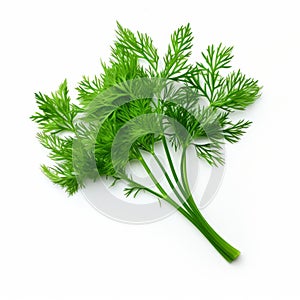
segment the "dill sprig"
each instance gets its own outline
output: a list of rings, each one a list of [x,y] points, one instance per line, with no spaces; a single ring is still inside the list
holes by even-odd
[[[40,93],[35,94],[38,110],[31,118],[39,125],[38,139],[43,146],[49,150],[49,157],[55,164],[51,166],[42,165],[42,170],[49,179],[63,188],[71,195],[83,188],[90,178],[94,180],[99,176],[112,177],[115,181],[122,180],[128,184],[124,191],[125,196],[136,195],[142,191],[150,193],[173,206],[202,232],[223,257],[230,262],[237,258],[240,252],[221,238],[206,221],[197,206],[190,189],[187,174],[186,156],[188,147],[194,147],[196,156],[211,165],[216,166],[224,164],[223,149],[225,142],[235,143],[240,140],[246,129],[251,125],[250,121],[242,119],[234,122],[231,117],[236,110],[243,110],[260,97],[261,88],[256,80],[247,77],[239,70],[230,72],[233,48],[221,44],[217,46],[211,45],[202,54],[202,61],[192,65],[189,61],[192,51],[193,36],[190,25],[182,26],[173,33],[166,53],[161,59],[151,37],[139,32],[135,33],[117,23],[116,40],[111,48],[111,57],[108,63],[101,62],[102,73],[91,79],[85,75],[77,86],[78,93],[77,104],[72,103],[65,79],[57,91],[48,95]],[[147,173],[155,185],[155,190],[135,181],[126,172],[126,165],[131,160],[137,160]],[[153,157],[163,173],[175,196],[171,198],[157,179],[144,157],[143,152],[148,152]],[[166,168],[155,152],[156,143],[162,143],[169,168]],[[172,158],[170,147],[182,154],[178,172]]]

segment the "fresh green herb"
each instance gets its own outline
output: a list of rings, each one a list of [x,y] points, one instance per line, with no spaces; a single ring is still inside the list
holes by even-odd
[[[40,93],[35,94],[39,110],[31,118],[38,124],[41,131],[37,136],[42,145],[50,151],[49,157],[56,163],[52,166],[42,166],[42,170],[49,179],[62,187],[71,195],[83,188],[89,179],[95,180],[100,176],[113,177],[115,181],[122,180],[128,184],[124,192],[126,196],[145,191],[175,207],[179,212],[195,225],[226,260],[232,263],[241,253],[220,237],[206,221],[199,210],[191,193],[188,180],[186,159],[188,147],[194,147],[197,156],[214,167],[224,163],[222,152],[225,140],[231,143],[237,142],[252,123],[246,120],[232,121],[231,114],[238,110],[243,110],[260,97],[260,88],[256,80],[247,77],[239,71],[229,72],[232,55],[232,47],[218,46],[210,46],[202,54],[202,61],[195,64],[189,62],[193,38],[190,25],[182,26],[172,34],[166,55],[161,60],[150,36],[139,32],[135,34],[118,24],[117,39],[112,47],[111,58],[107,64],[102,62],[102,74],[91,79],[84,77],[77,88],[78,94],[78,105],[73,104],[68,94],[67,81],[62,82],[57,92],[47,95]],[[156,188],[152,189],[137,182],[126,172],[126,166],[130,160],[136,160],[146,171]],[[145,152],[151,154],[163,173],[175,196],[171,198],[157,179],[145,159]],[[165,152],[168,168],[162,162],[154,149],[157,143],[161,143]],[[170,146],[182,154],[178,172],[172,157]]]

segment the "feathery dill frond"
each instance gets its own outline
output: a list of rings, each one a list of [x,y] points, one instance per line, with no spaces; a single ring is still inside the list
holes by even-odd
[[[198,228],[209,240],[225,259],[231,262],[239,256],[239,251],[226,242],[208,225],[196,205],[189,187],[187,172],[186,156],[188,147],[194,147],[197,157],[204,160],[213,167],[224,164],[223,148],[226,141],[232,143],[238,142],[252,122],[242,119],[234,123],[230,118],[233,111],[245,109],[260,97],[261,88],[256,80],[245,76],[240,70],[230,72],[233,48],[220,44],[216,47],[212,44],[202,55],[202,60],[193,65],[189,62],[192,51],[193,37],[190,24],[179,27],[171,36],[171,41],[163,58],[163,67],[159,70],[159,55],[150,36],[140,32],[135,33],[117,23],[117,38],[111,49],[111,57],[107,63],[101,62],[102,72],[93,78],[84,76],[76,88],[78,93],[78,105],[71,102],[66,79],[59,87],[57,91],[48,95],[40,93],[35,94],[38,110],[31,118],[38,126],[41,131],[38,135],[39,142],[49,151],[49,157],[53,162],[52,166],[42,165],[42,171],[52,182],[62,187],[71,195],[83,188],[88,180],[97,180],[99,176],[112,177],[115,182],[121,180],[127,183],[124,193],[127,197],[131,195],[136,196],[142,191],[148,192],[172,205]],[[144,169],[156,187],[150,188],[132,180],[131,176],[126,173],[126,166],[130,160],[137,160]],[[156,178],[143,156],[144,151],[152,156],[160,168],[175,196],[175,200],[167,193],[162,185]],[[161,143],[165,151],[171,173],[167,170],[156,154],[156,143]],[[169,150],[170,143],[176,151],[181,152],[180,167],[180,175],[177,175],[175,164]]]

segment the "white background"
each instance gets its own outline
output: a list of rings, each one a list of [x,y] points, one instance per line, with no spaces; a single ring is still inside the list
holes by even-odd
[[[173,299],[238,300],[279,299],[300,299],[299,280],[300,261],[299,132],[299,83],[300,27],[298,1],[87,1],[0,1],[0,16],[1,156],[0,249],[0,300],[43,299],[103,299],[107,300]],[[149,33],[163,53],[166,48],[170,33],[180,25],[190,22],[195,36],[194,60],[208,44],[222,42],[235,46],[234,66],[239,67],[247,74],[259,79],[264,88],[262,98],[245,113],[254,123],[240,144],[227,147],[226,173],[220,190],[214,201],[203,213],[214,227],[227,239],[242,251],[241,257],[234,264],[228,264],[188,222],[177,214],[154,224],[137,226],[118,223],[103,216],[91,207],[80,193],[70,198],[60,189],[51,184],[40,172],[39,164],[45,161],[46,153],[35,139],[36,127],[28,118],[36,109],[33,93],[37,91],[48,92],[55,89],[64,78],[68,79],[73,97],[75,85],[84,74],[91,75],[100,72],[99,57],[107,60],[117,20],[130,29]]]

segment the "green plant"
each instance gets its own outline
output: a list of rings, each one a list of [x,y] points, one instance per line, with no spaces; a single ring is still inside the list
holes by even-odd
[[[126,196],[144,191],[152,194],[173,206],[202,232],[210,242],[227,261],[231,262],[239,256],[240,252],[221,238],[206,221],[197,206],[191,193],[188,180],[186,158],[188,147],[194,147],[196,155],[215,167],[224,163],[222,152],[224,141],[236,143],[252,123],[246,120],[232,121],[230,117],[235,110],[243,110],[260,97],[260,88],[256,80],[248,78],[239,71],[228,72],[232,56],[232,47],[218,46],[210,46],[202,54],[203,61],[195,64],[189,63],[193,39],[190,25],[182,26],[172,34],[169,46],[161,67],[157,50],[148,35],[140,33],[135,34],[118,24],[117,39],[112,47],[111,58],[108,64],[102,63],[103,73],[91,79],[84,76],[78,87],[78,104],[72,103],[68,94],[67,81],[62,82],[57,92],[47,95],[40,93],[35,94],[39,110],[31,118],[38,124],[41,131],[38,135],[39,142],[50,151],[49,157],[56,163],[52,166],[42,166],[42,170],[49,179],[62,187],[71,195],[84,186],[88,179],[96,180],[99,175],[125,181],[129,185],[125,190]],[[126,164],[132,160],[137,160],[144,168],[155,185],[155,190],[134,181],[126,171]],[[172,199],[158,181],[143,156],[144,151],[151,154],[161,169],[177,199]],[[156,143],[162,143],[170,170],[170,174],[155,152]],[[181,153],[180,172],[176,170],[172,157],[170,146]],[[227,75],[220,74],[225,70]]]

